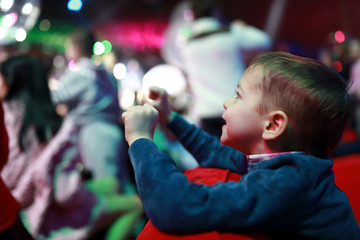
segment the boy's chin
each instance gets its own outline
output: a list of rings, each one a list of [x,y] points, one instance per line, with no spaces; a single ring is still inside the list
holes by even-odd
[[[220,143],[223,145],[229,145],[227,144],[227,140],[226,135],[225,137],[223,133],[220,138]]]
[[[220,142],[222,146],[229,146],[235,149],[238,149],[236,143],[235,143],[231,141],[229,141],[229,140],[226,136],[222,135],[220,139]]]

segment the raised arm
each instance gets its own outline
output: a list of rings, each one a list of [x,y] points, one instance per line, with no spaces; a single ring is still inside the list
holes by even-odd
[[[301,180],[297,171],[302,168],[292,167],[287,171],[266,170],[253,172],[243,176],[240,182],[219,183],[212,186],[200,185],[189,183],[185,175],[178,170],[169,156],[161,152],[152,141],[145,139],[139,139],[131,145],[129,151],[131,160],[134,167],[136,180],[140,197],[143,203],[146,214],[155,226],[164,232],[171,233],[191,234],[215,230],[229,232],[239,232],[244,229],[248,230],[255,229],[259,231],[273,230],[291,224],[291,214],[284,213],[290,213],[304,202],[303,195],[304,185],[297,184]],[[289,204],[283,205],[284,201]]]
[[[160,123],[167,126],[175,135],[183,145],[195,158],[202,167],[216,167],[225,169],[229,169],[235,172],[243,174],[245,173],[247,168],[245,158],[243,154],[229,147],[221,145],[218,139],[209,135],[194,125],[189,123],[177,113],[171,111],[170,105],[167,94],[165,90],[157,87],[152,87],[150,90],[149,98],[144,97],[144,101],[148,104],[153,106],[159,113],[159,119]]]
[[[243,174],[247,172],[247,164],[245,155],[238,151],[228,146],[222,146],[218,139],[206,133],[196,126],[187,122],[187,121],[178,114],[174,114],[172,121],[167,124],[168,128],[172,131],[177,138],[183,145],[195,158],[202,167],[213,167],[225,169],[230,169],[231,171]]]

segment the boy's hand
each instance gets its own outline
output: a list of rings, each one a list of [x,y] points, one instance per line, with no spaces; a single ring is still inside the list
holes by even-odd
[[[160,123],[165,124],[169,122],[172,111],[170,105],[170,104],[166,90],[158,87],[152,86],[154,87],[150,87],[149,92],[149,98],[145,97],[144,97],[143,101],[151,105],[158,110],[159,114],[159,119]]]
[[[130,147],[135,140],[142,138],[146,138],[152,141],[157,122],[158,124],[159,115],[156,109],[148,104],[146,103],[142,106],[134,106],[130,107],[127,111],[122,114],[122,119],[124,123],[125,127],[125,137]]]

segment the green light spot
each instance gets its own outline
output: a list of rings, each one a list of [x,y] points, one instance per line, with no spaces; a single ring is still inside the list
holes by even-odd
[[[104,49],[104,53],[108,53],[111,52],[112,48],[112,44],[109,42],[111,41],[105,40],[101,42],[104,46],[105,50]]]
[[[180,36],[184,39],[190,38],[191,36],[191,29],[187,27],[184,27],[179,30],[180,32]]]

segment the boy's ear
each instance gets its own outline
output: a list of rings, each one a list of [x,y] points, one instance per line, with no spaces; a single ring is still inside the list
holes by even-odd
[[[265,140],[272,140],[276,139],[284,133],[287,128],[288,122],[288,118],[286,114],[282,111],[274,111],[269,113],[269,116],[265,124],[263,132],[262,137]]]

